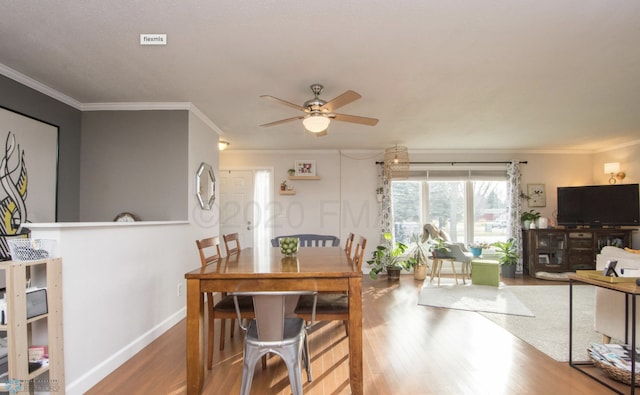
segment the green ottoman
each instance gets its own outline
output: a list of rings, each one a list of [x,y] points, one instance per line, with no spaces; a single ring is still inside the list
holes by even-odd
[[[499,286],[500,277],[499,274],[499,270],[500,266],[498,260],[480,259],[474,259],[471,263],[471,274],[472,284],[477,285],[482,285]]]

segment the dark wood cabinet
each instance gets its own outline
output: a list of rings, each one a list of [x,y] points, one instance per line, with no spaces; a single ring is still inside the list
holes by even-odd
[[[533,229],[523,231],[523,263],[528,272],[532,276],[541,271],[550,272],[572,272],[578,270],[590,270],[595,269],[596,256],[604,246],[631,247],[631,235],[634,229]]]

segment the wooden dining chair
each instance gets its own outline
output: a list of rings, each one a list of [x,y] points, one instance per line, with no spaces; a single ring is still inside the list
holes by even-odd
[[[348,293],[328,293],[319,293],[316,300],[315,315],[316,321],[328,321],[339,320],[344,322],[347,337],[349,334],[349,329],[348,322],[349,314]],[[296,315],[308,321],[312,318],[314,299],[308,296],[301,296],[295,310]],[[364,253],[366,245],[366,238],[360,236],[354,253],[353,262],[357,267],[358,271],[361,271],[362,262],[364,258]]]
[[[213,293],[207,292],[208,326],[207,330],[208,334],[207,369],[212,369],[214,341],[214,319],[220,319],[220,342],[219,349],[224,350],[224,338],[226,330],[225,325],[227,319],[231,319],[230,334],[232,338],[234,336],[235,320],[237,316],[234,303],[233,298],[223,293],[220,302],[214,303]],[[216,236],[195,241],[199,252],[202,268],[213,263],[217,264],[222,257],[220,247],[219,238]],[[239,298],[240,304],[240,308],[244,318],[254,318],[252,298],[243,298]]]
[[[357,265],[358,271],[362,271],[362,264],[364,257],[364,252],[366,245],[367,241],[365,237],[360,236],[356,248],[353,259],[355,264]]]
[[[227,256],[238,253],[241,249],[239,241],[239,237],[238,233],[231,233],[233,234],[229,234],[223,235],[223,238],[227,255]],[[230,248],[230,244],[232,244],[234,248]]]
[[[354,239],[354,235],[353,233],[349,233],[348,237],[346,238],[344,250],[347,255],[350,256],[351,256],[352,248]]]

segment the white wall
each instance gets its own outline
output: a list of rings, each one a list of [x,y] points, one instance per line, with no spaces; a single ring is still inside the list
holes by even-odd
[[[630,144],[610,149],[599,152],[593,155],[592,165],[593,179],[595,180],[594,184],[607,184],[610,177],[610,174],[604,174],[604,163],[613,162],[620,162],[620,170],[626,174],[625,178],[616,182],[625,184],[640,183],[640,140]],[[640,248],[640,232],[637,231],[632,234],[633,247],[637,249]]]
[[[378,241],[377,221],[378,205],[375,199],[375,190],[377,182],[375,161],[383,157],[370,152],[360,153],[356,152],[344,153],[334,150],[280,151],[242,151],[226,150],[221,153],[220,169],[273,167],[274,171],[274,198],[275,216],[273,236],[302,233],[337,235],[342,239],[350,232],[367,237],[369,245]],[[297,191],[295,196],[283,196],[278,193],[280,183],[288,177],[287,170],[294,167],[294,160],[316,160],[316,174],[322,178],[318,181],[310,180],[300,180],[286,181]]]
[[[218,210],[204,212],[199,208],[195,194],[195,172],[201,162],[206,161],[216,168],[218,163],[217,134],[197,117],[189,115],[189,155],[188,172],[183,175],[188,181],[188,190],[184,191],[183,199],[188,202],[189,219],[183,222],[142,222],[130,224],[101,223],[51,224],[33,224],[33,238],[57,238],[59,255],[63,257],[63,301],[66,392],[70,394],[82,394],[185,316],[185,273],[201,266],[194,240],[217,234]],[[178,285],[183,289],[178,296]]]

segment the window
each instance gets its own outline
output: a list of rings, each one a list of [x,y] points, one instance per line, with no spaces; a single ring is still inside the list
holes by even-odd
[[[431,222],[447,233],[452,241],[468,244],[472,242],[493,242],[506,239],[507,211],[507,184],[503,171],[497,181],[495,175],[485,174],[483,179],[483,175],[466,172],[465,178],[453,173],[448,177],[444,174],[424,180],[391,181],[391,194],[394,223],[393,231],[395,240],[409,244],[412,234],[421,234],[423,224]]]

